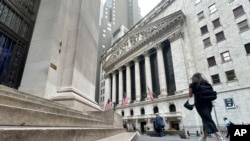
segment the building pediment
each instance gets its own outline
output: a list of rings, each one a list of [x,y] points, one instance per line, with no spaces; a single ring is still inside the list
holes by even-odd
[[[159,38],[166,35],[166,34],[171,35],[169,38],[170,41],[175,39],[175,38],[180,36],[179,32],[177,33],[176,31],[180,31],[182,23],[184,22],[185,17],[182,11],[177,11],[177,12],[170,14],[170,15],[156,21],[149,23],[146,25],[134,29],[130,31],[123,37],[117,42],[104,54],[103,59],[103,69],[106,70],[110,67],[114,65],[132,52],[148,44],[152,44],[153,43],[151,42],[155,40],[155,38]]]

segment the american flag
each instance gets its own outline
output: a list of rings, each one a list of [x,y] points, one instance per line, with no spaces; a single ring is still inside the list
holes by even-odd
[[[109,98],[105,106],[105,109],[108,109],[112,107],[112,103],[110,99]]]
[[[125,106],[128,102],[128,98],[126,92],[124,92],[123,95],[122,105]]]
[[[151,100],[154,101],[154,95],[152,91],[151,92],[150,88],[148,88],[148,94]]]

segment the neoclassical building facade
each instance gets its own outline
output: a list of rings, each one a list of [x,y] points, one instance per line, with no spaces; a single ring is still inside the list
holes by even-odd
[[[184,102],[188,99],[188,90],[191,76],[196,72],[202,72],[218,93],[218,97],[214,104],[213,117],[217,125],[223,126],[223,117],[227,117],[233,120],[237,123],[249,123],[249,113],[245,107],[250,107],[246,100],[250,98],[247,93],[250,93],[249,77],[246,73],[250,71],[249,59],[250,41],[248,28],[248,19],[249,15],[247,10],[250,6],[249,1],[237,1],[229,2],[225,0],[219,2],[215,1],[201,0],[187,3],[185,0],[164,0],[158,5],[147,15],[133,27],[122,37],[114,43],[110,49],[103,54],[102,59],[102,67],[104,75],[101,90],[100,98],[103,103],[99,105],[104,106],[108,99],[115,103],[115,110],[123,116],[124,121],[131,125],[135,123],[138,129],[144,132],[144,125],[148,126],[152,131],[154,123],[155,113],[159,113],[165,118],[166,128],[173,128],[178,130],[185,129],[193,132],[201,129],[201,120],[195,110],[189,111],[183,107]],[[126,106],[122,106],[122,101],[125,94],[129,98],[129,102]],[[148,88],[154,92],[155,101],[150,100],[148,93]],[[225,9],[223,4],[231,5]],[[226,18],[231,15],[233,18]]]

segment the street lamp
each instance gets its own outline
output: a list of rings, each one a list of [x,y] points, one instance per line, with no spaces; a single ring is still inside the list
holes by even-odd
[[[218,119],[215,106],[215,102],[212,103],[214,110],[214,111],[216,122],[217,128],[220,130],[218,122]]]

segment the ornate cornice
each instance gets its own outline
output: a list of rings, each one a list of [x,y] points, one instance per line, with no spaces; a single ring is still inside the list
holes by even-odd
[[[123,38],[123,37],[117,40],[111,48],[112,49],[110,49],[103,55],[109,55],[112,51],[113,50],[118,47],[115,45],[118,44],[122,44],[120,43],[124,41],[124,39],[126,37],[128,37],[127,33],[128,34],[131,35],[136,33],[139,29],[139,31],[143,28],[147,28],[147,26],[150,26],[149,22],[158,15],[165,9],[172,4],[175,0],[163,0],[143,18],[135,25],[124,35],[125,37]],[[166,17],[167,19],[170,16],[175,16],[172,14]],[[128,46],[130,46],[129,42],[124,44],[128,44]],[[164,20],[164,19],[165,18],[161,19]],[[127,38],[125,39],[126,41],[127,39]],[[158,21],[160,21],[159,19]]]
[[[160,39],[164,36],[168,36],[168,41],[172,42],[179,38],[183,37],[183,32],[180,30],[183,23],[185,19],[185,17],[182,11],[178,11],[168,16],[154,22],[146,26],[141,28],[140,30],[132,31],[125,37],[124,37],[122,41],[114,45],[114,46],[108,53],[104,54],[103,59],[103,68],[104,70],[108,70],[113,69],[113,66],[124,59],[125,58],[131,55],[131,54],[145,46],[149,46],[153,45]]]

